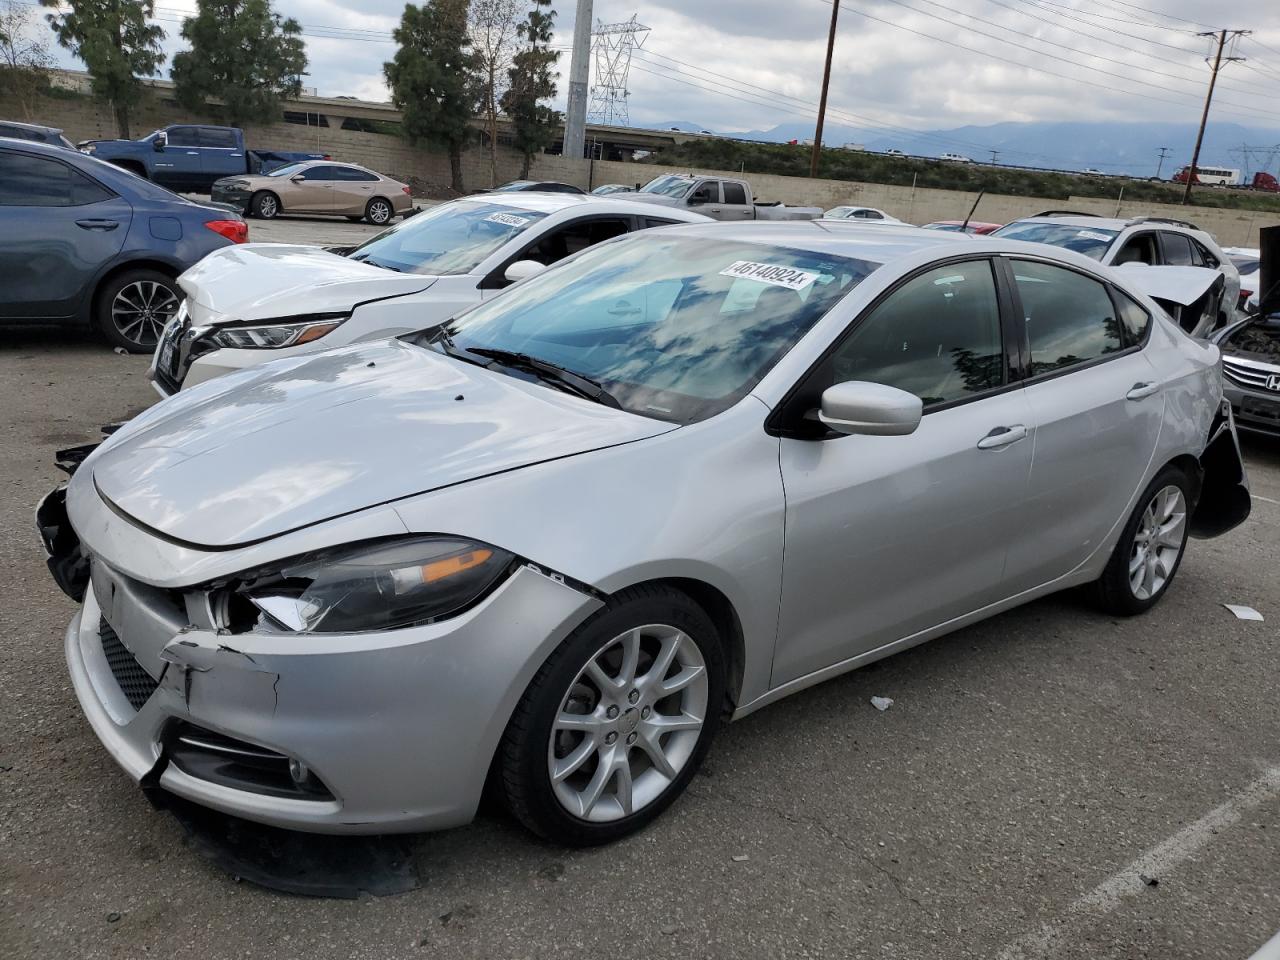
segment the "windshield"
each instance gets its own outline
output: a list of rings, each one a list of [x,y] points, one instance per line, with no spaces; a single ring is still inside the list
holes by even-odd
[[[841,206],[830,209],[824,214],[824,218],[833,219],[838,219],[849,218],[856,208],[845,206]]]
[[[626,411],[680,423],[710,417],[740,400],[831,307],[866,277],[878,264],[785,247],[717,240],[662,230],[600,244],[456,318],[446,327],[454,348],[504,350],[531,356],[597,381]]]
[[[678,199],[684,197],[694,183],[690,179],[676,175],[665,175],[653,179],[642,187],[639,192],[661,195]]]
[[[291,162],[264,172],[263,175],[273,177],[288,176],[300,171],[306,167],[304,162]]]
[[[401,272],[431,275],[452,275],[469,273],[499,248],[543,218],[546,214],[496,202],[457,200],[431,208],[379,234],[357,247],[349,254],[350,258]]]
[[[993,235],[1004,238],[1046,244],[1073,250],[1100,261],[1118,234],[1117,230],[1042,222],[1014,222],[994,231]]]

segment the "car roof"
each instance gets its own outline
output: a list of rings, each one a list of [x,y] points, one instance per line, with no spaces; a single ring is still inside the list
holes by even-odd
[[[709,218],[677,208],[645,203],[619,196],[530,191],[513,191],[476,194],[458,198],[462,201],[483,201],[550,215],[564,211],[591,213],[616,213],[632,215],[646,215],[656,218],[687,219],[696,223]]]
[[[63,146],[39,141],[0,136],[0,146],[20,149],[29,152],[67,161],[72,152]],[[85,155],[77,153],[80,157]]]
[[[43,132],[56,135],[63,133],[62,129],[50,126],[33,124],[17,121],[0,119],[0,125],[30,130]]]

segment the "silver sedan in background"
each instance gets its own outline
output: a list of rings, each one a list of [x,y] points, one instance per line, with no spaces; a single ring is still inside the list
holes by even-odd
[[[1189,339],[1147,296],[1092,260],[1061,249],[899,227],[828,223],[682,225],[606,241],[425,333],[283,360],[214,380],[156,405],[108,438],[37,512],[55,576],[82,603],[65,634],[71,680],[91,726],[128,775],[221,811],[280,826],[339,833],[446,828],[471,820],[488,777],[527,827],[564,844],[600,844],[638,829],[675,800],[695,773],[723,717],[737,718],[818,682],[1057,590],[1088,584],[1113,615],[1140,614],[1160,599],[1175,577],[1190,533],[1217,535],[1247,516],[1250,502],[1214,346]]]

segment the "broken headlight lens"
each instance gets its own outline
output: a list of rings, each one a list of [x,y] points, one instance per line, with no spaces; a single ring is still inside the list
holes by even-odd
[[[273,572],[241,582],[233,591],[266,615],[273,626],[295,632],[336,633],[388,630],[431,622],[458,614],[483,597],[512,568],[513,555],[493,546],[453,537],[421,537],[366,545],[337,553],[302,558],[285,564]]]
[[[300,345],[316,340],[330,333],[344,322],[346,318],[337,318],[291,323],[285,323],[248,327],[224,327],[216,329],[208,335],[208,342],[216,347],[238,349],[276,349]]]

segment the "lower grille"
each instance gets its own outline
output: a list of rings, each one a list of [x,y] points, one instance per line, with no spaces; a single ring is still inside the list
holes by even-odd
[[[154,692],[158,684],[146,671],[121,641],[115,631],[104,618],[100,618],[99,631],[103,653],[114,677],[121,690],[134,710],[140,710]]]

